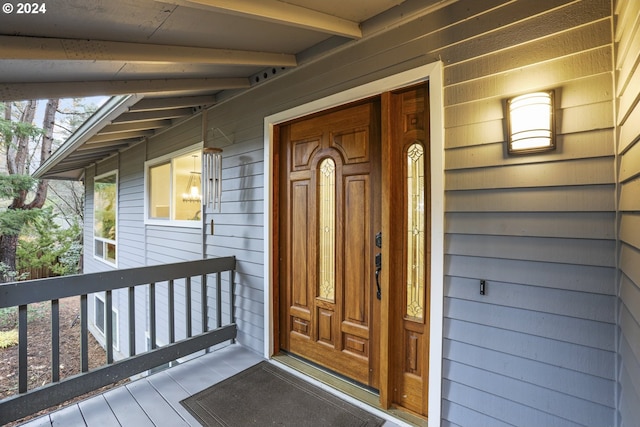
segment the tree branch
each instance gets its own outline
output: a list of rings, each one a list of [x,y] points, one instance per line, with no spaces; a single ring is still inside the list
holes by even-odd
[[[50,99],[47,103],[45,110],[43,122],[43,132],[40,154],[40,164],[42,164],[50,157],[53,140],[53,131],[55,124],[55,117],[59,102],[59,99]],[[40,208],[43,206],[46,200],[48,187],[48,180],[40,180],[33,201],[26,206],[27,209]]]

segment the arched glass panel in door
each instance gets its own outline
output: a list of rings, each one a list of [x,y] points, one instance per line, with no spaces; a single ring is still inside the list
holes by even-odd
[[[330,158],[326,158],[320,164],[319,185],[318,189],[319,193],[319,212],[318,221],[319,243],[319,267],[318,272],[319,296],[330,301],[335,301],[335,246],[336,232],[335,228],[336,208],[336,166],[334,160]]]
[[[407,281],[406,286],[406,316],[411,319],[422,320],[424,316],[426,273],[425,253],[426,247],[425,231],[426,218],[425,211],[426,207],[425,198],[425,172],[424,149],[422,145],[416,142],[408,147],[406,161],[406,193],[407,207],[406,272]]]

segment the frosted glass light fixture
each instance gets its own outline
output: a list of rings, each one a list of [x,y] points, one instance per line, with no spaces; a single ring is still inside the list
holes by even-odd
[[[523,154],[551,150],[555,149],[556,145],[555,141],[554,99],[554,91],[538,92],[517,96],[507,101],[508,117],[508,154]]]

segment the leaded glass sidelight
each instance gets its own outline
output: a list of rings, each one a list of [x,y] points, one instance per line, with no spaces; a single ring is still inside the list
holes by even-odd
[[[406,316],[418,320],[422,320],[424,315],[426,273],[425,256],[426,245],[425,230],[426,219],[425,210],[425,172],[424,147],[417,142],[408,147],[406,161],[406,187],[407,213],[406,248],[407,252],[406,259],[406,278],[407,282],[406,299]]]
[[[330,158],[326,158],[320,164],[319,184],[318,188],[319,194],[319,213],[318,220],[319,242],[319,268],[318,272],[319,294],[320,297],[328,300],[335,301],[335,239],[336,233],[335,228],[336,206],[336,166],[334,160]]]

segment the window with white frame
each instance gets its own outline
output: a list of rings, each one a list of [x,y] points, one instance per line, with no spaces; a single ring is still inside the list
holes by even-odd
[[[95,258],[115,266],[117,263],[117,188],[118,183],[117,172],[113,171],[94,178],[94,256]]]
[[[201,226],[202,190],[201,172],[202,164],[202,157],[201,148],[186,150],[146,162],[145,167],[146,173],[145,178],[147,199],[146,204],[146,223],[176,225],[197,227]]]
[[[96,293],[94,296],[94,323],[99,332],[104,336],[107,322],[106,317],[106,305],[104,299]],[[112,307],[112,339],[114,349],[119,351],[119,338],[118,317],[118,313],[115,308]]]

